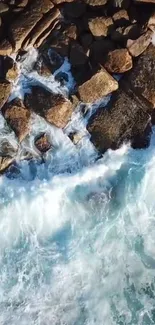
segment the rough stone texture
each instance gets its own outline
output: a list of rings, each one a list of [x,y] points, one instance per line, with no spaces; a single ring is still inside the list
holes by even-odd
[[[51,147],[51,143],[50,143],[48,135],[45,133],[44,133],[40,134],[40,135],[36,137],[35,141],[35,145],[38,150],[43,153],[47,152]]]
[[[127,81],[128,85],[128,87],[132,87],[133,90],[138,94],[148,100],[149,103],[151,103],[152,107],[155,108],[155,47],[151,44],[144,53],[139,57],[137,62],[134,67],[131,71],[129,75],[125,80]]]
[[[68,122],[71,116],[73,109],[72,103],[67,99],[65,99],[62,95],[58,94],[51,93],[51,92],[39,86],[33,86],[31,89],[31,94],[26,94],[25,99],[25,106],[32,110],[46,119],[49,123],[53,124],[59,128],[64,128]]]
[[[53,9],[52,12],[49,13],[49,15],[45,16],[37,26],[33,29],[30,37],[28,41],[28,46],[29,44],[34,45],[39,37],[49,28],[53,21],[54,23],[55,19],[57,19],[60,14],[60,13],[59,9]],[[23,46],[26,50],[26,45],[25,47],[23,43]],[[51,33],[51,28],[50,31]],[[51,27],[53,27],[52,25]]]
[[[29,132],[30,112],[29,110],[25,108],[21,100],[17,99],[14,100],[6,104],[5,105],[2,109],[2,113],[8,124],[15,133],[18,138],[20,142],[27,136]]]
[[[92,103],[96,101],[101,99],[103,97],[118,89],[118,82],[104,69],[102,69],[96,73],[91,79],[87,81],[78,88],[78,91],[81,101],[88,103]]]
[[[141,36],[136,40],[135,41],[129,40],[127,43],[127,47],[129,51],[132,56],[136,57],[143,53],[147,47],[148,47],[151,42],[152,38],[152,31],[149,31],[149,29],[146,33]]]
[[[1,81],[0,84],[0,108],[2,108],[4,104],[5,104],[9,97],[11,90],[11,84],[7,81]]]
[[[6,56],[4,55],[9,55],[11,54],[13,49],[12,50],[12,45],[10,43],[7,39],[2,39],[4,40],[0,41],[0,55]]]
[[[103,36],[107,36],[111,27],[113,26],[113,22],[111,18],[103,17],[98,17],[91,19],[88,23],[90,31],[91,31],[92,35],[98,37]]]
[[[104,65],[108,72],[113,73],[123,73],[131,69],[133,65],[132,58],[127,49],[118,49],[113,51],[112,51],[108,53],[107,59],[105,65]]]
[[[148,22],[148,28],[154,32],[155,32],[155,11],[151,16]]]
[[[106,109],[103,108],[96,112],[89,121],[87,128],[91,136],[91,140],[95,146],[100,152],[104,153],[108,148],[116,149],[120,146],[122,142],[126,141],[130,141],[135,148],[141,148],[149,145],[149,136],[150,132],[149,123],[150,117],[148,113],[145,105],[140,101],[137,98],[132,92],[126,93],[121,90],[119,90],[115,97],[115,95]]]
[[[14,81],[18,76],[18,72],[19,73],[17,65],[15,61],[11,58],[7,56],[5,58],[4,56],[3,65],[4,75],[6,79],[10,81]]]
[[[21,13],[17,20],[16,20],[11,24],[11,28],[12,36],[14,43],[14,48],[16,52],[22,47],[22,44],[25,39],[32,30],[37,23],[43,16],[43,14],[44,14],[49,11],[53,7],[53,3],[49,0],[35,0],[37,1],[32,1],[32,3],[29,9]]]
[[[76,40],[77,36],[77,27],[74,25],[70,25],[72,26],[66,26],[66,28],[58,33],[58,35],[52,40],[51,44],[51,48],[53,49],[61,55],[64,56],[68,56],[69,54],[69,49],[71,40]]]

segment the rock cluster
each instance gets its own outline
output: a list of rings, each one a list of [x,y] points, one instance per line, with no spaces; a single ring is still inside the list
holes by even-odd
[[[105,95],[113,94],[106,108],[100,107],[88,122],[87,128],[90,133],[92,142],[102,153],[109,148],[116,149],[124,141],[131,141],[134,148],[141,148],[149,145],[149,137],[151,130],[151,119],[155,105],[155,49],[151,43],[155,26],[155,0],[2,0],[0,4],[0,106],[2,114],[11,130],[13,130],[20,143],[30,132],[30,120],[33,112],[41,116],[49,123],[59,128],[64,128],[70,119],[73,111],[79,102],[91,104],[102,100]],[[48,76],[52,74],[62,65],[65,56],[67,56],[71,64],[71,71],[76,82],[76,86],[70,99],[66,98],[60,94],[55,94],[39,85],[31,86],[31,93],[26,94],[23,101],[18,98],[8,102],[13,82],[18,77],[18,67],[16,63],[10,56],[14,55],[19,56],[28,51],[31,46],[38,49],[39,56],[34,68],[40,75]],[[38,152],[46,153],[51,147],[47,134],[39,134],[35,142]],[[14,155],[8,155],[0,152],[0,171],[4,170],[14,159]],[[63,73],[59,73],[54,77],[62,84],[67,81],[68,76]],[[115,74],[121,74],[121,82],[117,81]],[[48,54],[52,52],[52,59]],[[70,139],[76,138],[74,134]]]

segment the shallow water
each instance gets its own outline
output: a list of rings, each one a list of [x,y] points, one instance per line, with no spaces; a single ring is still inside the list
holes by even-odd
[[[31,137],[25,140],[19,153],[20,158],[25,147],[34,153],[33,139],[38,132],[45,130],[49,133],[54,147],[46,156],[44,162],[40,160],[17,162],[16,172],[12,173],[8,172],[0,178],[0,324],[5,325],[108,325],[144,325],[155,324],[155,202],[154,198],[155,178],[155,137],[153,133],[151,144],[148,149],[135,151],[128,145],[124,145],[117,151],[109,151],[97,161],[98,154],[90,141],[85,127],[87,118],[83,119],[79,107],[64,132],[49,125],[39,117],[33,116]],[[75,147],[66,135],[74,130],[82,132],[82,140]],[[24,71],[14,88],[14,93],[23,94],[25,82]],[[7,137],[16,143],[15,135],[7,133],[4,121],[1,116],[0,122],[4,127],[0,136],[0,140]],[[59,91],[59,85],[53,80],[49,87],[55,87],[55,91]],[[96,105],[88,111],[93,112]],[[33,74],[31,81],[35,79]]]

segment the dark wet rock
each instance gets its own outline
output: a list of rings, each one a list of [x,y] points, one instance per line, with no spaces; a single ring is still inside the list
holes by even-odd
[[[6,4],[1,2],[0,5],[0,14],[7,12],[9,10],[9,6]]]
[[[93,41],[93,37],[91,33],[87,32],[83,33],[80,35],[80,42],[84,49],[88,49],[92,43]]]
[[[68,3],[67,2],[64,6],[64,14],[69,17],[76,18],[80,17],[85,14],[86,9],[86,5],[84,1],[82,1],[78,0],[80,1],[75,1]]]
[[[49,123],[53,124],[59,128],[64,128],[68,122],[71,117],[73,108],[71,102],[60,94],[51,93],[51,92],[39,86],[32,86],[31,90],[31,94],[26,94],[25,99],[25,106],[36,113],[45,118]]]
[[[96,17],[88,21],[89,28],[93,36],[99,37],[102,36],[106,36],[108,35],[110,30],[113,25],[113,22],[111,18],[109,17]]]
[[[71,26],[66,26],[62,31],[61,29],[55,37],[53,37],[53,38],[50,45],[51,49],[55,50],[58,53],[63,56],[67,56],[69,55],[70,43],[72,40],[76,40],[77,38],[77,27],[74,25],[69,25]]]
[[[136,40],[132,41],[133,40],[128,40],[127,45],[127,47],[129,51],[132,56],[136,57],[143,53],[149,45],[151,43],[152,37],[152,31],[148,30],[146,33],[141,36]]]
[[[128,87],[133,89],[135,93],[147,100],[152,106],[154,109],[155,107],[155,47],[151,44],[145,51],[138,59],[138,60],[134,66],[129,75],[125,80],[125,82],[127,82]]]
[[[134,95],[134,93],[130,90],[126,92],[119,90],[113,97],[107,108],[102,108],[96,112],[89,121],[87,128],[91,136],[91,140],[95,146],[100,152],[104,153],[109,148],[113,149],[117,149],[122,143],[130,141],[132,145],[136,148],[137,147],[142,148],[148,145],[150,133],[148,134],[147,129],[152,130],[148,126],[150,123],[150,116],[147,111],[148,109],[147,105],[146,105]],[[146,140],[145,135],[147,135],[147,139]]]
[[[51,147],[51,142],[50,144],[49,136],[45,133],[43,133],[39,135],[35,138],[35,145],[38,150],[42,153],[44,153],[48,151]]]
[[[70,57],[69,55],[70,62],[72,65],[73,66],[77,66],[84,65],[87,61],[88,59],[82,47],[83,46],[81,46],[76,42],[72,42],[70,49]]]
[[[92,78],[83,84],[78,88],[78,93],[80,98],[82,102],[88,103],[92,103],[98,100],[103,99],[101,98],[109,94],[118,89],[118,82],[104,69],[100,69],[96,74],[92,76]]]
[[[84,0],[86,4],[87,4],[94,7],[97,6],[102,6],[106,4],[108,0]]]
[[[23,7],[22,8],[26,7],[29,1],[30,0],[19,0],[17,3],[18,8],[19,7]]]
[[[10,127],[15,133],[20,142],[27,136],[30,130],[29,128],[30,120],[30,111],[26,108],[21,100],[17,99],[5,104],[2,110],[3,115],[7,122]]]
[[[132,58],[132,57],[129,53],[127,49],[119,49],[109,52],[106,60],[105,65],[104,65],[108,72],[113,73],[123,73],[131,69],[133,65]]]
[[[0,55],[4,56],[6,55],[10,55],[12,52],[13,51],[11,43],[6,39],[4,37],[4,39],[0,41]]]
[[[115,48],[115,43],[112,41],[108,39],[100,39],[102,40],[97,40],[93,42],[90,48],[90,58],[91,62],[93,65],[97,63],[103,64],[104,61],[108,52],[114,50]]]
[[[5,104],[8,99],[11,92],[11,84],[7,81],[0,81],[0,108],[2,108],[4,104]]]

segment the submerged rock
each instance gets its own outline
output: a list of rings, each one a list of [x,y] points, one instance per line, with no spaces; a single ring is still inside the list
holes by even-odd
[[[48,151],[51,147],[52,146],[49,140],[49,138],[47,134],[45,133],[43,133],[41,134],[35,138],[35,145],[38,150],[42,153],[44,153]]]
[[[25,99],[25,106],[46,119],[49,123],[53,124],[59,128],[64,128],[68,122],[71,117],[72,112],[73,110],[73,106],[71,102],[60,94],[51,93],[51,92],[45,89],[40,86],[32,86],[31,90],[31,94],[26,94]]]

